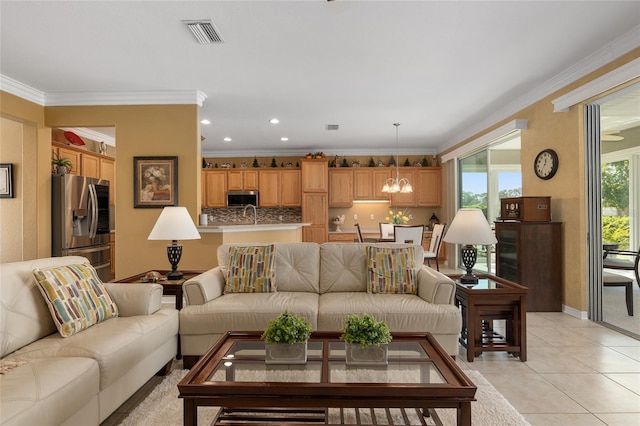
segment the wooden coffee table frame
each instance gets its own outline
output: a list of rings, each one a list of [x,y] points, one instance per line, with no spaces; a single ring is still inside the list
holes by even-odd
[[[329,343],[338,342],[340,333],[314,332],[310,340],[323,340],[321,379],[318,383],[300,382],[214,382],[206,380],[212,375],[219,363],[225,361],[225,357],[236,341],[246,340],[259,341],[261,332],[227,332],[197,363],[178,385],[180,397],[184,399],[184,425],[197,425],[197,406],[222,406],[228,413],[253,411],[281,416],[288,411],[317,413],[328,408],[411,408],[424,410],[432,408],[455,408],[457,412],[457,425],[471,426],[471,403],[474,399],[476,387],[430,333],[393,333],[394,341],[418,341],[426,354],[426,358],[400,358],[397,362],[431,362],[441,375],[446,383],[412,384],[384,383],[331,383],[329,379],[329,362],[344,361],[344,357],[330,356]],[[300,422],[300,417],[292,417],[293,421]],[[276,419],[284,421],[286,415]],[[390,356],[390,363],[395,362]],[[256,360],[263,359],[257,356]]]

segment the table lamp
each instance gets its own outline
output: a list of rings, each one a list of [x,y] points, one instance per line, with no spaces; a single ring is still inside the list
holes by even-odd
[[[171,240],[173,243],[167,246],[167,255],[172,268],[171,272],[167,275],[167,279],[172,280],[180,280],[184,274],[176,269],[181,258],[182,250],[182,245],[178,245],[178,240],[187,240],[200,239],[201,237],[193,221],[185,207],[165,207],[161,213],[151,232],[148,237],[148,240]]]
[[[461,251],[462,261],[466,269],[466,274],[460,278],[460,282],[466,284],[477,284],[478,278],[473,274],[472,270],[477,258],[477,250],[475,245],[485,245],[497,243],[497,241],[484,215],[480,209],[468,208],[461,208],[456,214],[443,239],[444,242],[459,244],[463,244]]]

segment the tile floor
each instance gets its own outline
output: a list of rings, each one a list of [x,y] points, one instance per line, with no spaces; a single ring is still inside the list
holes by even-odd
[[[581,320],[566,314],[557,312],[549,313],[527,313],[528,362],[523,363],[503,352],[484,353],[469,364],[466,360],[466,350],[461,347],[456,361],[463,367],[480,371],[533,426],[589,426],[593,425],[628,426],[640,426],[640,341],[587,320]],[[122,420],[153,388],[161,379],[155,377],[101,425],[117,426]],[[174,363],[174,368],[182,368],[181,362]]]

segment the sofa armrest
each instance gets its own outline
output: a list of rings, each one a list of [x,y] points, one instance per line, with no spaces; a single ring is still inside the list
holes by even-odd
[[[427,301],[436,304],[454,304],[456,288],[454,281],[445,275],[433,269],[425,267],[423,267],[419,270],[418,277],[418,296]]]
[[[225,280],[220,268],[221,267],[215,267],[215,268],[207,271],[197,276],[190,279],[183,284],[183,290],[187,304],[188,305],[201,305],[207,302],[223,295],[225,286]]]
[[[118,315],[124,317],[129,317],[139,315],[150,315],[161,309],[162,305],[162,300],[163,288],[160,284],[126,283],[105,283],[105,287],[118,308]]]

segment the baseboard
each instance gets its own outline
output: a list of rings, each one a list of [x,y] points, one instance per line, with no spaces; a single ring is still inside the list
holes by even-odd
[[[566,305],[562,305],[562,311],[565,313],[582,320],[588,320],[588,312],[578,310]]]

